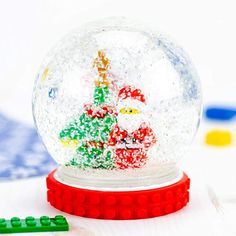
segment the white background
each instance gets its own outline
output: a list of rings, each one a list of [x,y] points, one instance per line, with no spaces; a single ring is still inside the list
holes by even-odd
[[[235,44],[236,40],[236,2],[227,0],[222,1],[212,0],[180,0],[176,1],[140,0],[63,0],[44,0],[40,1],[24,0],[0,0],[0,110],[21,121],[32,124],[31,105],[31,95],[33,82],[43,58],[53,45],[67,33],[85,22],[109,16],[124,16],[143,21],[168,34],[184,47],[192,59],[198,71],[202,84],[205,104],[218,103],[236,105],[236,48]],[[235,143],[230,148],[216,149],[204,146],[203,141],[206,130],[213,128],[221,128],[230,129],[236,138],[236,122],[228,124],[209,123],[203,121],[198,135],[188,156],[181,164],[192,180],[191,203],[184,210],[168,216],[147,220],[122,222],[102,221],[91,220],[68,216],[73,225],[72,230],[69,235],[193,235],[236,235],[235,217],[236,213],[236,147]],[[37,216],[44,214],[54,215],[59,213],[48,206],[45,200],[45,188],[43,178],[0,184],[0,216],[9,217],[16,215],[26,216],[32,214]],[[22,187],[26,191],[21,191]]]

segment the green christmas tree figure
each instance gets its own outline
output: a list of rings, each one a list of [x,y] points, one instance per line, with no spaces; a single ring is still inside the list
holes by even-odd
[[[75,119],[67,125],[59,134],[59,138],[64,146],[69,146],[73,145],[76,149],[76,153],[67,165],[77,166],[80,168],[97,168],[110,169],[114,168],[114,162],[112,154],[112,151],[107,148],[107,142],[111,131],[113,127],[117,122],[116,113],[112,105],[108,104],[112,102],[109,99],[110,96],[108,74],[108,70],[110,66],[110,62],[103,51],[98,51],[98,57],[94,61],[94,65],[97,69],[99,77],[95,82],[95,86],[93,98],[93,104],[85,105],[85,112],[77,119]]]

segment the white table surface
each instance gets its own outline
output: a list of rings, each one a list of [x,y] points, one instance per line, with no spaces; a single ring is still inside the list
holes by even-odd
[[[191,188],[191,201],[187,207],[180,211],[172,214],[161,217],[143,220],[125,221],[118,221],[102,220],[88,219],[69,215],[63,213],[67,218],[71,227],[70,231],[66,233],[45,233],[45,235],[115,235],[168,235],[194,235],[233,235],[233,232],[236,233],[236,229],[230,223],[226,221],[224,214],[225,214],[223,204],[215,202],[214,195],[210,197],[209,194],[210,189],[200,181],[193,180]],[[29,215],[37,216],[46,215],[52,216],[62,213],[57,210],[52,208],[46,201],[46,195],[45,182],[44,178],[35,178],[33,179],[1,184],[1,200],[0,205],[1,213],[1,217],[7,217],[18,216],[25,217]]]
[[[236,55],[235,0],[210,0],[206,1],[202,0],[195,1],[187,0],[172,1],[144,0],[98,0],[69,0],[40,0],[36,1],[26,0],[18,0],[0,1],[0,111],[18,120],[32,125],[31,106],[31,93],[34,79],[43,57],[56,42],[69,31],[87,21],[108,16],[123,16],[137,18],[155,26],[170,35],[186,49],[197,68],[202,82],[205,103],[236,104],[235,90],[236,86],[235,53]],[[236,235],[236,148],[235,141],[230,148],[209,148],[203,144],[204,135],[206,131],[212,128],[219,128],[230,129],[236,138],[236,122],[227,124],[208,123],[203,122],[197,137],[190,151],[180,164],[182,168],[191,178],[191,190],[190,203],[182,210],[166,216],[146,220],[126,221],[110,221],[87,219],[65,214],[71,226],[70,233],[46,233],[42,235],[71,235],[86,236],[90,235],[103,236],[123,236],[166,235],[175,236],[224,235],[228,236]],[[9,182],[0,182],[0,216],[8,218],[14,216],[25,217],[29,215],[37,216],[46,215],[53,216],[61,213],[49,205],[46,201],[45,177]]]

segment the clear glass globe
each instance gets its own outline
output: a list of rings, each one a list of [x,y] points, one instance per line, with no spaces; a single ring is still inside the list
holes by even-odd
[[[122,18],[110,18],[90,23],[71,33],[61,40],[49,54],[43,63],[36,79],[33,94],[33,113],[37,129],[49,153],[60,165],[55,175],[57,179],[70,185],[94,189],[111,189],[150,188],[154,186],[164,186],[179,180],[183,174],[176,166],[177,161],[185,154],[191,143],[198,127],[201,113],[201,91],[199,79],[189,58],[182,49],[162,34]]]

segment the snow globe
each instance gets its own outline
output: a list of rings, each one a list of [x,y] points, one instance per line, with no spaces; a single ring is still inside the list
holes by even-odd
[[[198,127],[201,113],[201,91],[199,79],[192,63],[184,51],[166,36],[138,23],[129,21],[123,18],[109,18],[87,24],[67,35],[53,48],[44,61],[36,79],[33,94],[33,114],[38,133],[51,156],[57,161],[59,167],[47,176],[47,198],[49,203],[57,209],[72,214],[85,217],[104,219],[139,219],[159,216],[174,212],[184,207],[189,202],[189,191],[190,181],[187,175],[177,167],[177,162],[188,150]]]

